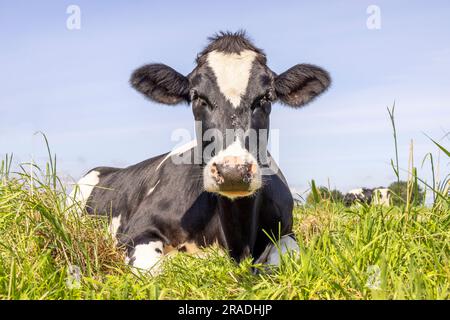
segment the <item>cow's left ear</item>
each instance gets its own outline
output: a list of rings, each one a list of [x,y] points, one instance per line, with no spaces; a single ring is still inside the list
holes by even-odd
[[[331,79],[328,72],[316,66],[307,64],[297,64],[275,78],[275,88],[278,98],[284,103],[293,107],[301,107],[312,100],[326,90],[329,86],[331,82]]]
[[[130,79],[130,85],[138,91],[150,99],[157,102],[165,104],[174,105],[183,102],[189,101],[189,82],[187,78],[170,67],[163,64],[149,64],[141,67],[134,71]]]

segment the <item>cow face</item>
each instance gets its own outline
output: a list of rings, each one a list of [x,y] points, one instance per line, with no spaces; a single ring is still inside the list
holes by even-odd
[[[261,165],[266,165],[267,145],[269,129],[269,119],[273,102],[278,100],[287,105],[296,108],[304,105],[321,93],[329,86],[330,80],[328,73],[322,69],[315,66],[304,64],[296,65],[280,75],[276,74],[267,67],[264,53],[252,45],[243,33],[222,33],[212,39],[208,46],[198,55],[196,68],[186,77],[166,65],[152,64],[141,67],[134,72],[130,81],[133,87],[153,101],[171,105],[183,102],[191,103],[194,117],[201,129],[197,134],[198,144],[201,148],[204,168],[203,173],[204,190],[232,198],[249,196],[256,192],[262,185]]]

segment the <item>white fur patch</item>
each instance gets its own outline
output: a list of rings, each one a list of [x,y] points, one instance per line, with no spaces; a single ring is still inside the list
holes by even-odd
[[[236,53],[226,53],[215,51],[210,52],[207,57],[207,61],[209,66],[213,71],[216,77],[218,86],[220,90],[227,100],[236,108],[240,105],[241,97],[245,94],[248,84],[251,70],[253,62],[257,56],[256,52],[249,50],[244,50],[238,54]]]
[[[293,253],[299,253],[300,249],[296,241],[292,237],[285,235],[278,241],[276,247],[273,243],[269,244],[261,255],[256,261],[256,263],[263,263],[269,265],[280,266],[281,255],[282,256],[290,252]]]
[[[132,265],[135,268],[141,269],[149,272],[153,275],[157,275],[161,270],[161,261],[163,249],[163,243],[160,241],[153,241],[146,244],[142,244],[138,245],[134,248],[134,252],[131,261],[133,261]]]
[[[373,195],[373,204],[378,205],[389,206],[390,204],[390,190],[387,188],[378,188],[374,190]]]
[[[197,144],[197,140],[193,140],[189,142],[174,149],[168,154],[164,157],[164,158],[158,165],[155,170],[156,171],[160,168],[163,163],[169,158],[174,155],[178,155],[183,153],[194,148]]]
[[[160,180],[158,180],[155,185],[151,188],[149,190],[147,194],[148,195],[152,194],[155,189],[160,182]]]
[[[114,217],[113,217],[110,224],[109,229],[112,236],[114,238],[116,237],[119,227],[120,229],[121,223],[121,215],[118,216]]]
[[[349,191],[348,193],[351,194],[358,195],[364,197],[363,189],[361,188],[357,188],[359,189],[354,189]]]
[[[90,172],[78,181],[71,193],[69,199],[73,200],[74,202],[79,204],[80,208],[84,208],[89,197],[93,189],[99,182],[99,178],[100,172],[94,170]]]

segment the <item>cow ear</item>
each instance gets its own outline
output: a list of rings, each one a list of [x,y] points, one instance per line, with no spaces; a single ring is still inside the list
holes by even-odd
[[[173,105],[183,102],[187,102],[189,99],[189,82],[187,78],[173,69],[163,64],[148,64],[136,69],[131,76],[130,81],[131,86],[151,100],[164,104]]]
[[[331,83],[331,79],[328,72],[316,66],[307,64],[297,64],[275,78],[275,88],[278,98],[284,103],[293,107],[300,107],[311,101],[327,89]]]

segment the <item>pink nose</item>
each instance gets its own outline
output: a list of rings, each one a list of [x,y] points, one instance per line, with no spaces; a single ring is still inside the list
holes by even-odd
[[[211,175],[219,186],[221,191],[245,191],[249,189],[252,180],[257,170],[257,164],[255,163],[244,161],[241,157],[233,156],[226,156],[219,162],[211,164]]]

